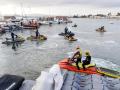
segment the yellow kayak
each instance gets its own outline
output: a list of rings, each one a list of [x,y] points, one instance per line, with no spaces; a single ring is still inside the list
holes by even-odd
[[[102,29],[104,30],[98,29],[95,30],[98,32],[106,32],[106,30]]]
[[[28,39],[26,40],[37,41],[47,40],[47,37],[43,35],[40,35],[37,39],[36,36],[32,36],[26,38]]]
[[[119,72],[105,68],[101,67],[100,66],[97,70],[97,72],[103,75],[108,76],[114,78],[119,78],[120,80],[120,72]]]
[[[66,39],[70,41],[77,41],[77,39],[73,37],[69,37],[69,38],[65,36],[65,40]]]

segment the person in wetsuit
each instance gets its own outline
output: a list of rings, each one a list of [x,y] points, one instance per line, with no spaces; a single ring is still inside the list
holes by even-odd
[[[15,38],[19,38],[18,37],[18,36],[12,32],[11,31],[11,35],[12,41],[15,41]],[[15,36],[16,36],[17,37],[15,37]]]
[[[81,49],[79,48],[81,47],[77,47],[76,50],[76,51],[72,58],[70,59],[74,61],[74,59],[77,59],[76,64],[76,65],[79,71],[80,68],[78,64],[81,63],[82,53]]]
[[[15,41],[15,36],[14,38],[15,35],[12,31],[11,34],[12,41]]]
[[[68,28],[66,26],[64,30],[66,36],[67,32],[68,34]]]
[[[104,30],[104,26],[103,27],[102,25],[101,30]]]
[[[38,28],[35,33],[36,33],[36,37],[37,39],[40,35],[39,30],[38,32]]]
[[[85,60],[84,60],[82,65],[84,70],[86,70],[85,65],[87,65],[91,63],[91,56],[89,51],[86,51],[85,54]]]

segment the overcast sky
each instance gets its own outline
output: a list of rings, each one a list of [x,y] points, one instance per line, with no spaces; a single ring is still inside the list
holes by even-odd
[[[68,15],[81,14],[79,15],[88,14],[93,14],[102,13],[107,14],[109,12],[116,13],[120,11],[120,0],[0,0],[0,14],[4,15],[7,14],[23,14],[21,13],[26,14],[40,14],[57,15]]]

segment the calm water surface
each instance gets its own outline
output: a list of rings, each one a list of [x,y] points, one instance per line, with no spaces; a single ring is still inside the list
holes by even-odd
[[[26,40],[23,44],[19,45],[19,46],[16,51],[12,50],[12,46],[8,46],[1,44],[0,45],[0,74],[8,73],[11,74],[21,75],[25,77],[27,78],[25,79],[33,79],[37,78],[40,74],[41,71],[52,66],[52,65],[56,63],[60,60],[64,58],[69,56],[70,53],[74,51],[76,46],[80,45],[83,51],[86,50],[90,50],[92,55],[94,58],[98,58],[99,62],[99,63],[103,64],[105,63],[101,60],[108,61],[109,61],[120,66],[120,20],[97,19],[96,19],[73,19],[72,18],[73,22],[72,24],[62,24],[59,25],[57,24],[50,27],[51,26],[41,26],[39,29],[40,33],[46,35],[48,38],[48,40],[43,42],[38,42],[32,41],[34,42],[28,41]],[[70,42],[64,39],[65,38],[57,35],[62,32],[64,29],[66,25],[69,26],[70,30],[74,32],[76,34],[75,37],[79,40],[75,42]],[[30,35],[34,35],[34,32],[31,30],[22,30],[24,31],[14,32],[26,38]],[[96,32],[95,29],[103,25],[104,25],[107,32],[103,33]],[[4,41],[5,39],[5,37],[9,37],[10,36],[9,33],[8,33],[1,36],[0,37],[0,42]],[[77,28],[71,27],[75,22],[78,26]],[[110,24],[111,20],[114,24]]]

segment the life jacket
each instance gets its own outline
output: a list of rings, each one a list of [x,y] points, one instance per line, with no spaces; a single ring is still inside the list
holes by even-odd
[[[82,51],[83,50],[79,49],[76,54],[75,57],[77,58],[81,58],[82,56]]]

